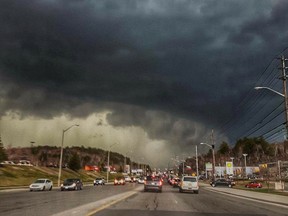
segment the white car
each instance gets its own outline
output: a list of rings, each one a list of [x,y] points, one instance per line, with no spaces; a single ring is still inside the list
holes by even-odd
[[[51,191],[53,187],[53,182],[51,180],[47,179],[37,179],[36,181],[29,186],[30,191],[42,191],[47,190]]]
[[[125,182],[131,182],[131,180],[132,180],[130,176],[125,176]]]
[[[140,177],[138,180],[138,184],[144,184],[144,180],[145,181],[144,177]]]
[[[179,188],[179,192],[181,193],[186,191],[189,192],[193,192],[197,194],[199,193],[199,187],[198,178],[195,176],[183,176],[180,183]]]

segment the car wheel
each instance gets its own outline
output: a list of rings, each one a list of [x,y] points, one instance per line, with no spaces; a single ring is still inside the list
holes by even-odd
[[[180,187],[179,189],[179,192],[182,193],[183,193],[183,191]]]
[[[200,191],[196,190],[192,192],[196,193],[194,194],[198,194],[199,192]]]
[[[31,192],[34,190],[30,189],[30,193]]]
[[[50,192],[52,189],[52,185],[49,189]]]
[[[42,191],[46,190],[45,189],[45,186],[43,186]]]

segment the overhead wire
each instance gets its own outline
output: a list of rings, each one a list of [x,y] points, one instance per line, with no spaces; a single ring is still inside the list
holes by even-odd
[[[262,131],[262,134],[259,136],[264,136],[268,139],[273,138],[280,132],[275,132],[275,128],[276,129],[283,125],[283,123],[271,129],[272,125],[271,122],[275,125],[284,111],[277,112],[281,106],[284,102],[276,105],[276,107],[271,104],[275,101],[271,99],[269,103],[265,103],[269,98],[269,94],[264,92],[258,93],[256,94],[254,89],[251,88],[245,96],[241,98],[234,115],[221,126],[219,130],[220,135],[226,134],[226,136],[231,137],[234,141],[242,137],[240,136],[248,136],[256,135]],[[276,62],[276,58],[274,56],[259,76],[254,86],[263,86],[271,88],[279,92],[282,86],[277,81],[280,75],[275,72],[279,65],[279,61]],[[248,125],[249,129],[244,132],[240,130],[243,125]],[[288,50],[287,46],[283,51],[279,53],[276,57]]]

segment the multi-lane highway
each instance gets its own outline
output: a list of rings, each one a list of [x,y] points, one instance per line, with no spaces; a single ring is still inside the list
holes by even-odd
[[[173,188],[168,185],[164,185],[162,193],[148,192],[143,192],[143,185],[129,183],[124,186],[118,186],[108,185],[95,187],[87,186],[81,191],[68,191],[62,192],[56,189],[51,191],[39,192],[18,191],[0,192],[0,215],[5,215],[14,216],[19,215],[23,216],[27,215],[31,216],[38,215],[44,216],[49,215],[70,215],[68,216],[79,215],[112,216],[132,216],[153,215],[170,216],[179,215],[183,216],[190,215],[207,215],[211,216],[216,215],[267,215],[271,216],[280,215],[288,215],[288,205],[280,205],[249,198],[233,196],[227,194],[219,193],[210,187],[201,187],[200,194],[179,193],[177,188]],[[288,199],[288,197],[283,196],[283,199]]]

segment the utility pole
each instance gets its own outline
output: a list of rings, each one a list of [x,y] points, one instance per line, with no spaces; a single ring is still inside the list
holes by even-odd
[[[214,130],[212,129],[211,137],[212,151],[213,160],[212,167],[212,177],[214,181],[215,179],[215,162],[216,164],[215,159],[215,152],[214,148],[215,150],[214,137]]]
[[[281,79],[283,80],[283,92],[285,104],[285,117],[286,123],[285,121],[286,131],[286,136],[285,140],[287,141],[288,137],[288,107],[287,90],[286,82],[287,78],[286,71],[285,61],[287,61],[288,59],[285,59],[285,58],[282,54],[281,59],[281,67],[282,75]]]

